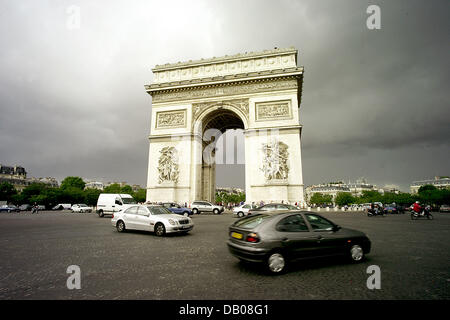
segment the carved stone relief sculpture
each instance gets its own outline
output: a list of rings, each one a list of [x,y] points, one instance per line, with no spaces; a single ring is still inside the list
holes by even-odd
[[[261,169],[264,173],[266,180],[285,180],[288,178],[289,168],[287,163],[289,155],[288,150],[288,146],[282,142],[274,141],[263,145],[262,149],[263,153],[263,164]]]
[[[290,103],[286,101],[279,101],[281,102],[260,103],[256,105],[256,120],[274,120],[291,118],[292,114],[291,110]]]
[[[186,111],[184,110],[176,110],[178,111],[158,112],[157,114],[157,118],[156,127],[159,128],[169,128],[184,127],[186,124]]]
[[[165,181],[171,181],[177,183],[178,181],[179,174],[178,153],[175,147],[165,147],[160,150],[160,155],[158,164],[159,178],[159,182],[160,184]]]

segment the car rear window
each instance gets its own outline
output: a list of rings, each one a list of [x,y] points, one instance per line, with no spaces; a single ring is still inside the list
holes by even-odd
[[[254,228],[259,225],[265,220],[270,217],[270,215],[262,214],[257,214],[259,215],[255,215],[247,217],[246,217],[235,222],[234,226],[237,227],[246,229],[250,229]]]

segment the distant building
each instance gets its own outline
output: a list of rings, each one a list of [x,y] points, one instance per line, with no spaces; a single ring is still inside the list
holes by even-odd
[[[385,192],[398,194],[400,193],[399,186],[395,185],[386,185],[380,189],[379,192],[382,193],[387,193]]]
[[[305,188],[305,197],[307,202],[309,202],[314,193],[320,193],[326,195],[331,195],[334,203],[337,195],[340,192],[348,192],[357,197],[362,195],[364,191],[378,191],[376,185],[369,184],[363,177],[354,182],[345,183],[341,181],[324,184],[309,186]]]
[[[309,186],[305,188],[305,193],[306,201],[309,203],[312,196],[316,193],[320,193],[324,195],[331,195],[333,203],[335,202],[336,197],[339,192],[351,192],[349,188],[345,186],[336,185],[328,184],[323,184],[321,185],[317,185]]]
[[[46,184],[52,187],[58,187],[58,183],[56,179],[51,177],[43,178],[36,178],[32,177],[27,179],[27,173],[24,167],[18,166],[4,166],[0,164],[0,183],[7,182],[14,186],[17,191],[22,191],[26,187],[34,183],[41,183]]]
[[[104,184],[102,182],[94,181],[87,181],[85,184],[85,189],[92,189],[103,190],[104,188]]]
[[[450,178],[448,177],[441,177],[437,176],[433,179],[417,181],[414,181],[410,187],[411,194],[412,193],[418,193],[418,191],[421,186],[428,185],[432,185],[439,189],[441,189],[450,188]]]
[[[217,187],[216,190],[217,193],[237,194],[243,193],[244,191],[244,190],[240,188],[228,187]]]

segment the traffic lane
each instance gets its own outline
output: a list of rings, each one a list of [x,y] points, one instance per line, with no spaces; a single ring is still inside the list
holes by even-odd
[[[385,276],[406,266],[391,262],[389,255],[380,246],[380,253],[370,254],[368,260],[362,264],[352,265],[335,260],[318,261],[295,266],[291,272],[281,276],[269,276],[258,267],[240,263],[228,253],[225,243],[228,236],[227,227],[236,219],[230,216],[193,216],[196,226],[192,233],[185,236],[156,237],[150,233],[140,232],[117,233],[110,224],[110,219],[100,219],[93,215],[88,215],[59,216],[53,217],[32,226],[36,239],[28,246],[24,246],[22,238],[17,238],[17,247],[1,254],[8,254],[11,268],[8,279],[0,280],[2,290],[0,298],[15,298],[64,299],[68,298],[81,299],[89,298],[128,299],[338,299],[433,298],[433,295],[441,297],[449,291],[439,290],[442,286],[436,276],[431,280],[439,282],[438,286],[429,286],[426,279],[418,282],[433,294],[426,297],[416,293],[410,288],[418,287],[415,279],[392,277],[392,282]],[[378,240],[380,225],[360,216],[349,217],[336,215],[333,220],[346,227],[356,224],[356,228],[377,231],[372,241],[384,245],[382,240]],[[377,262],[382,270],[383,290],[371,291],[366,288],[366,267]],[[68,275],[64,273],[69,264],[78,264],[82,271],[82,290],[69,291],[64,285]],[[4,272],[8,264],[2,259],[2,275],[9,274]],[[43,225],[51,230],[39,232]],[[6,239],[1,231],[1,242]],[[21,252],[14,256],[11,251]],[[26,254],[28,259],[19,260]],[[54,235],[49,238],[48,231]],[[2,222],[0,230],[4,230]]]

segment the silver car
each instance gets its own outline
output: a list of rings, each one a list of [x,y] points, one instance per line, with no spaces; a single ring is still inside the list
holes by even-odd
[[[224,207],[223,206],[215,205],[209,202],[205,201],[194,201],[192,204],[192,210],[193,214],[198,214],[202,212],[212,212],[215,214],[220,214],[224,211]]]
[[[163,206],[155,205],[132,205],[121,211],[114,213],[111,222],[118,232],[123,232],[127,230],[138,230],[154,232],[158,236],[162,236],[168,233],[186,233],[192,230],[194,226],[191,218],[178,215],[173,213]]]

